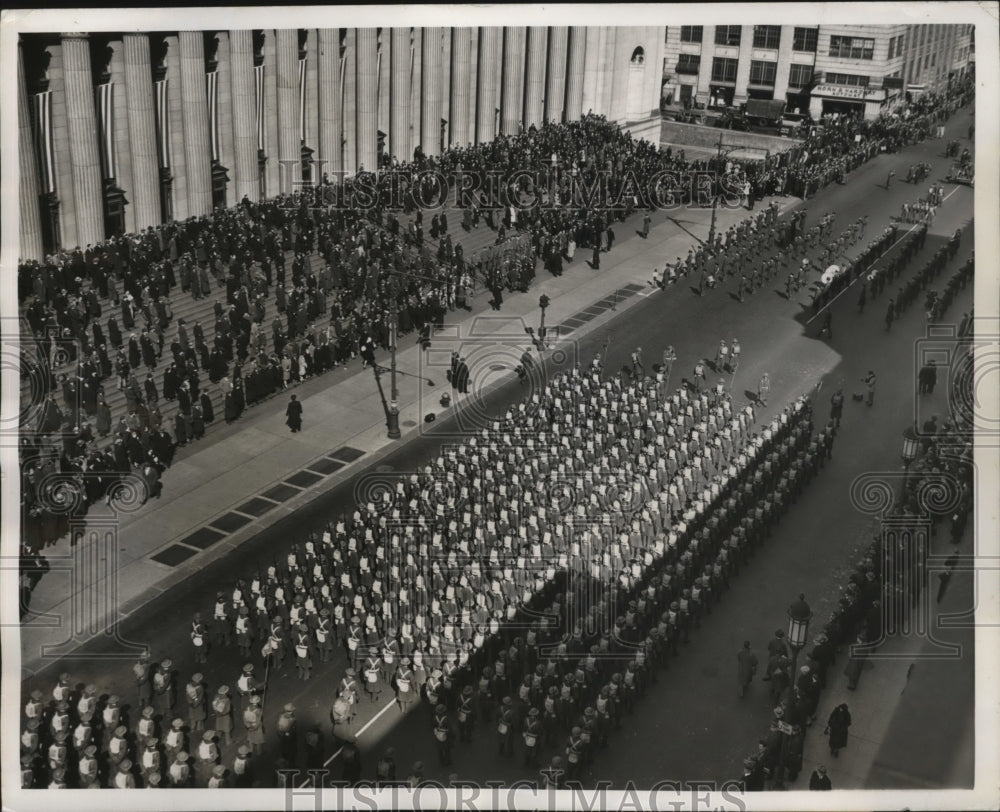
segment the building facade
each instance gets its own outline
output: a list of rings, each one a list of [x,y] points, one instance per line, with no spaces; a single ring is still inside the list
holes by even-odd
[[[907,93],[945,90],[949,82],[964,74],[971,54],[972,26],[966,25],[734,25],[726,26],[668,26],[665,36],[664,99],[679,105],[697,104],[709,107],[737,106],[752,98],[785,100],[787,111],[811,114],[815,118],[834,112],[858,114],[872,119]]]
[[[114,234],[132,232],[175,219],[205,215],[215,208],[268,198],[329,175],[375,168],[386,155],[409,161],[417,148],[433,157],[449,146],[482,143],[544,122],[573,120],[592,110],[637,131],[657,127],[664,48],[663,27],[607,27],[350,28],[104,33],[21,34],[19,42],[18,87],[21,258],[31,259],[60,248],[86,247]]]

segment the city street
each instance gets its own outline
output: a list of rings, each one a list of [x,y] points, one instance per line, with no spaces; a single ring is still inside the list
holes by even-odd
[[[663,779],[738,779],[742,760],[765,732],[772,712],[765,685],[756,682],[743,700],[736,695],[736,653],[745,638],[764,661],[766,641],[787,623],[786,608],[802,591],[820,624],[828,617],[860,545],[870,537],[874,521],[851,505],[851,483],[862,472],[900,472],[901,431],[914,419],[948,412],[946,380],[915,408],[916,342],[925,335],[926,318],[918,300],[887,332],[882,318],[894,284],[859,312],[855,285],[830,304],[832,338],[818,338],[819,324],[801,291],[787,300],[780,276],[740,304],[734,281],[700,298],[685,279],[680,289],[654,293],[582,339],[565,344],[585,363],[606,349],[605,370],[620,370],[635,347],[642,346],[649,367],[671,343],[678,357],[671,385],[677,387],[699,358],[713,359],[720,339],[738,338],[743,350],[739,368],[726,382],[737,405],[751,398],[764,371],[772,379],[768,407],[758,409],[758,420],[768,419],[799,394],[813,395],[816,428],[825,423],[831,394],[841,386],[848,401],[832,458],[708,618],[611,739],[585,779],[648,787]],[[946,136],[875,159],[805,203],[808,227],[826,212],[836,212],[834,235],[861,216],[868,217],[866,238],[849,252],[853,255],[887,226],[902,204],[922,197],[931,181],[945,185],[946,202],[940,207],[925,244],[899,281],[917,271],[958,227],[963,229],[962,247],[935,284],[939,290],[972,251],[973,190],[942,180],[951,162],[943,153],[947,139],[964,137],[973,113],[965,108],[948,123]],[[233,579],[267,567],[290,540],[297,540],[353,509],[358,477],[321,494],[308,506],[284,518],[123,621],[119,629],[124,639],[150,644],[154,660],[171,657],[183,683],[195,669],[188,632],[191,613],[209,609],[217,589],[232,588]],[[506,781],[539,777],[521,764],[520,748],[512,758],[497,756],[495,731],[480,726],[472,744],[455,749],[453,766],[438,766],[427,706],[419,703],[405,719],[384,694],[379,705],[363,706],[355,725],[365,778],[373,777],[377,754],[393,745],[401,778],[419,758],[428,778]],[[346,667],[340,650],[332,663],[317,667],[310,682],[296,680],[293,656],[269,680],[264,721],[269,734],[283,703],[295,702],[301,736],[311,724],[321,725],[332,757],[329,715],[334,686]],[[76,683],[97,682],[102,692],[118,691],[133,721],[138,715],[129,664],[98,659],[112,644],[98,638],[84,648],[90,659],[55,662],[23,683],[23,690],[50,690],[56,674],[68,670]],[[974,702],[971,658],[935,665],[929,676],[920,674],[925,729],[940,719],[970,720]],[[381,458],[375,473],[387,477],[408,475],[432,455],[455,424],[452,418]],[[971,781],[972,746],[955,746],[962,727],[956,722],[954,736],[920,739],[921,760],[940,764],[943,782]],[[878,753],[878,737],[856,751],[898,773],[914,738],[896,728]],[[243,662],[235,648],[212,651],[202,671],[209,689],[236,680]],[[498,411],[519,400],[525,390],[515,380],[494,392],[489,408]],[[851,400],[869,369],[879,376],[874,407]],[[919,160],[933,165],[931,177],[919,186],[901,182],[909,165]],[[941,323],[956,324],[973,303],[971,285],[954,302]],[[622,227],[615,259],[643,246],[633,228]],[[273,734],[257,764],[259,777],[278,755]],[[864,679],[851,702],[872,703]],[[235,747],[223,748],[223,763],[231,763]],[[895,170],[897,180],[886,190],[887,171]],[[832,671],[839,674],[847,657],[842,653]],[[913,715],[908,695],[898,706]],[[337,759],[330,768],[339,778]]]

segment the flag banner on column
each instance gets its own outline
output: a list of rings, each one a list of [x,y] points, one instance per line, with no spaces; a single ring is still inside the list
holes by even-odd
[[[306,72],[307,58],[301,58],[298,65],[299,85],[299,114],[300,136],[300,142],[305,142],[305,110],[306,102],[305,98],[306,84]]]
[[[116,170],[113,117],[114,107],[114,83],[108,82],[97,87],[98,95],[99,127],[101,160],[105,179],[114,179],[117,175]]]
[[[163,79],[155,82],[156,100],[157,132],[158,152],[160,168],[169,169],[171,164],[170,159],[169,99],[168,90],[168,79]]]
[[[257,138],[257,146],[259,151],[265,151],[265,132],[264,109],[264,65],[259,65],[254,67],[255,75],[255,107]]]
[[[206,73],[207,87],[208,113],[210,132],[211,156],[213,162],[219,161],[219,144],[217,91],[218,87],[218,75],[217,71]]]
[[[55,175],[51,120],[51,111],[52,91],[44,91],[33,96],[34,128],[35,141],[41,170],[42,187],[46,193],[55,193],[54,183]]]

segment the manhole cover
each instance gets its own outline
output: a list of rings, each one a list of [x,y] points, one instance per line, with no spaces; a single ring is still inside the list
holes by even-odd
[[[414,421],[410,420],[406,420],[401,423],[405,427],[414,427],[418,424]]]
[[[493,371],[503,371],[507,369],[507,366],[502,364],[494,364],[489,367]]]
[[[394,467],[391,465],[385,464],[381,464],[383,465],[376,466],[376,471],[380,473],[387,473],[393,471]]]

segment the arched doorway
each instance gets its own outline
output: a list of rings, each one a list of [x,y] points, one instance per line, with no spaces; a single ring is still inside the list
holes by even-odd
[[[634,49],[630,61],[627,90],[626,120],[634,121],[645,117],[649,111],[644,109],[643,94],[645,63],[644,49],[640,46]]]

